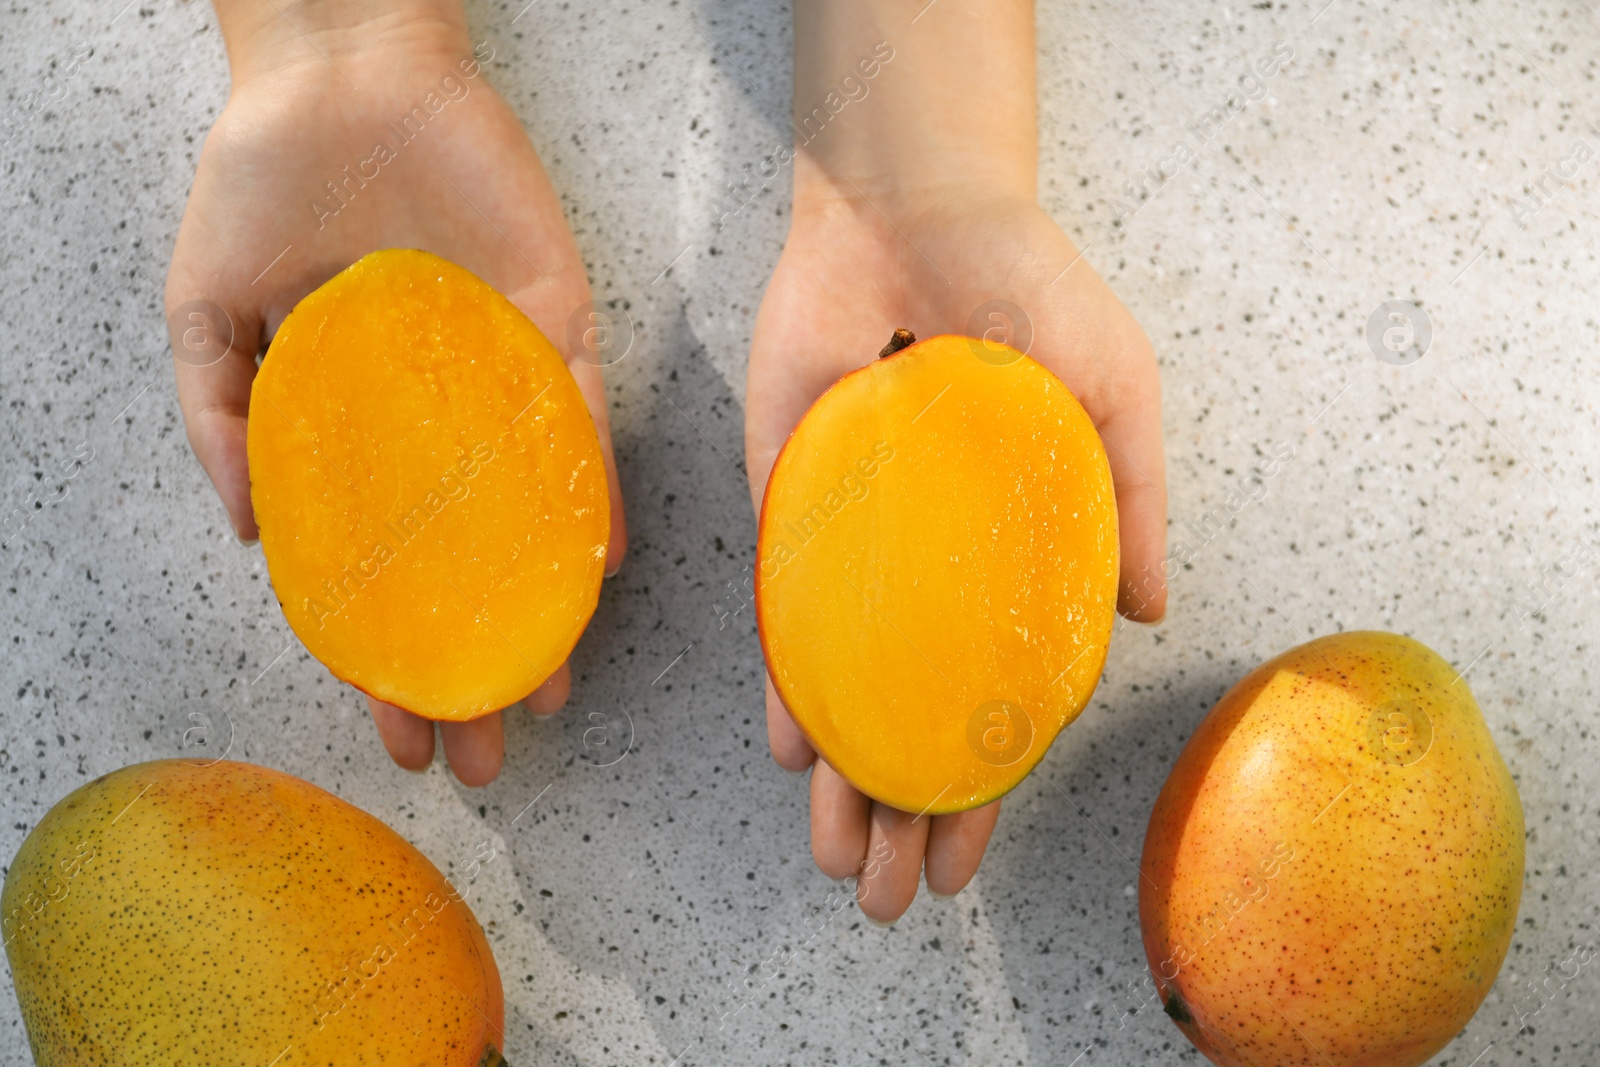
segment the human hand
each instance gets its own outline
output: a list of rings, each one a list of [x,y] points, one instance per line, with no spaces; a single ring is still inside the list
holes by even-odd
[[[246,422],[257,354],[301,298],[369,251],[395,247],[425,249],[466,267],[512,300],[564,354],[597,426],[609,485],[612,522],[606,574],[620,568],[626,531],[596,354],[571,351],[566,322],[590,297],[583,265],[554,191],[523,128],[481,70],[493,49],[471,46],[458,0],[348,0],[341,4],[217,0],[234,79],[230,99],[206,139],[169,269],[166,294],[180,405],[191,445],[221,498],[236,536],[250,543],[257,538],[247,471]],[[446,757],[463,784],[482,785],[496,777],[505,753],[499,712],[470,721],[439,724]],[[369,707],[385,747],[399,765],[422,771],[434,757],[434,722],[368,697]],[[536,716],[559,711],[571,688],[565,663],[521,703]]]
[[[1122,562],[1119,610],[1138,621],[1156,621],[1164,614],[1165,481],[1160,418],[1160,385],[1152,348],[1139,325],[1035,200],[1031,14],[1024,3],[978,14],[951,3],[948,27],[924,19],[866,97],[796,152],[794,221],[756,321],[746,388],[746,457],[757,510],[778,451],[812,403],[840,377],[871,362],[895,328],[906,327],[918,336],[973,333],[975,315],[991,300],[1005,300],[1022,310],[1032,331],[1029,355],[1056,374],[1082,402],[1105,442],[1117,495]],[[974,875],[998,816],[999,802],[959,814],[923,818],[871,801],[818,757],[778,698],[769,677],[766,692],[769,739],[776,762],[796,773],[810,766],[812,851],[820,870],[836,879],[859,875],[859,904],[868,917],[891,922],[910,906],[922,872],[934,894],[956,894]],[[860,9],[819,18],[834,0],[796,7],[796,114],[825,89],[806,84],[818,68],[824,85],[850,62],[820,62],[808,49],[851,58],[894,35],[894,25],[860,25]],[[962,81],[938,70],[937,56],[965,39],[962,57],[988,57],[996,66],[973,75],[994,92],[986,96],[927,81]],[[894,861],[861,869],[882,844]],[[1004,105],[1006,91],[1021,93],[1025,82],[1026,104]],[[992,48],[969,39],[995,33]],[[1029,128],[1009,129],[1005,116]]]

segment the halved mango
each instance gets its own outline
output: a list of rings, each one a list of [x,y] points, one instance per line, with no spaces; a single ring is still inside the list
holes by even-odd
[[[275,592],[296,635],[333,674],[374,696],[435,720],[469,720],[511,704],[539,686],[568,656],[596,607],[610,526],[607,485],[597,433],[576,383],[558,351],[511,302],[468,271],[427,252],[391,249],[367,256],[303,299],[281,325],[254,383],[247,429],[252,499]]]
[[[1103,667],[1115,612],[1119,558],[1116,505],[1109,465],[1097,431],[1076,398],[1051,372],[1014,349],[968,338],[942,335],[892,353],[836,382],[808,411],[776,460],[764,497],[758,535],[757,617],[769,672],[786,707],[821,756],[863,793],[901,810],[939,814],[971,809],[998,798],[1018,784],[1089,700]]]

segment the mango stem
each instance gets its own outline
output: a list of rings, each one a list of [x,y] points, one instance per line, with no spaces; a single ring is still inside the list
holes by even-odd
[[[916,339],[914,335],[910,330],[903,328],[896,328],[890,340],[880,351],[877,358],[881,359],[892,355],[906,348],[915,343]]]

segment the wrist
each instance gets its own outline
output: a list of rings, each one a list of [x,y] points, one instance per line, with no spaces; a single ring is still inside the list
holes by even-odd
[[[795,0],[795,216],[841,201],[865,199],[895,222],[952,199],[999,199],[1037,202],[1037,131],[1033,21],[1031,0],[946,0],[917,12],[897,0]]]
[[[866,211],[898,230],[907,230],[931,213],[965,211],[1005,205],[1020,209],[1037,207],[1035,174],[1031,167],[1005,165],[993,159],[973,160],[959,153],[946,155],[935,152],[922,158],[910,153],[893,160],[876,157],[819,159],[802,148],[795,153],[792,224],[803,225],[837,214],[856,218]]]
[[[470,48],[462,0],[214,0],[228,55],[235,90],[258,78],[304,70],[340,79],[350,62],[368,53],[453,54]]]
[[[959,218],[1009,216],[1038,210],[1035,195],[1015,181],[995,181],[966,175],[939,183],[904,181],[878,174],[878,182],[854,178],[847,181],[818,169],[803,157],[797,157],[790,234],[830,242],[839,234],[856,232],[864,225],[887,239],[909,239],[929,226]]]

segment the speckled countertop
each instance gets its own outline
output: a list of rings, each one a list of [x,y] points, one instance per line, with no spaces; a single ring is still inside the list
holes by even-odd
[[[62,95],[0,146],[0,495],[27,520],[4,550],[0,854],[8,858],[51,803],[94,774],[178,752],[192,711],[235,723],[234,755],[299,774],[380,815],[450,870],[493,842],[473,899],[506,977],[513,1063],[1162,1064],[1200,1059],[1159,1011],[1131,1012],[1142,972],[1133,867],[1152,802],[1179,748],[1205,710],[1245,669],[1315,632],[1380,627],[1416,635],[1464,670],[1520,787],[1529,829],[1527,881],[1516,939],[1494,994],[1437,1063],[1477,1067],[1600,1063],[1600,971],[1580,970],[1518,1032],[1529,983],[1600,937],[1600,747],[1594,698],[1600,563],[1573,564],[1575,548],[1600,538],[1595,496],[1600,211],[1596,79],[1600,24],[1592,5],[1487,0],[1442,3],[1048,4],[1041,14],[1042,197],[1147,328],[1163,363],[1173,538],[1195,548],[1162,626],[1119,628],[1096,700],[1008,801],[979,879],[953,902],[924,898],[891,930],[845,909],[804,940],[793,933],[833,889],[808,858],[805,780],[784,775],[767,756],[755,625],[733,594],[753,556],[754,525],[743,483],[721,455],[740,454],[743,366],[753,315],[787,228],[787,175],[718,230],[722,184],[787,136],[790,31],[787,10],[755,0],[572,4],[471,4],[474,32],[497,46],[491,76],[523,118],[563,194],[598,297],[626,299],[637,328],[633,352],[608,375],[633,547],[574,660],[578,695],[555,722],[511,721],[506,771],[487,789],[465,791],[438,767],[420,779],[389,764],[360,701],[290,639],[256,550],[237,545],[181,430],[161,315],[161,284],[199,146],[228,89],[221,43],[207,4],[160,0],[134,7],[62,0],[10,7],[0,25],[0,97],[15,107],[85,41],[93,47]],[[1382,361],[1366,337],[1375,310],[1405,300],[1432,340]],[[619,764],[596,767],[583,732],[622,706],[631,712],[632,748]],[[1202,122],[1262,57],[1287,47],[1293,58],[1221,122]],[[784,946],[795,958],[736,1015],[730,988]],[[0,1063],[28,1062],[10,982],[0,1000]],[[1286,445],[1293,456],[1264,484],[1244,480],[1256,459]]]

